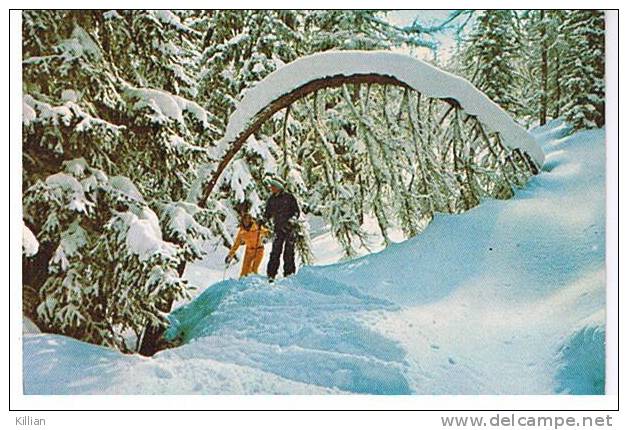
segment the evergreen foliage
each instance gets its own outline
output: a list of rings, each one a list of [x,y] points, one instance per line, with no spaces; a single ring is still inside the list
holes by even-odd
[[[467,33],[458,44],[458,55],[464,58],[464,67],[459,67],[456,57],[449,66],[452,70],[461,72],[492,99],[522,122],[529,125],[545,124],[549,119],[563,117],[577,130],[604,126],[604,12],[595,10],[552,10],[492,11],[476,12],[471,29],[463,29]]]
[[[565,65],[560,75],[559,81],[565,92],[565,98],[564,115],[568,122],[573,125],[575,129],[601,127],[604,123],[605,90],[604,45],[604,16],[602,11],[590,10],[574,10],[566,12],[565,18],[559,26],[559,30],[565,39],[564,46],[564,61]]]
[[[515,66],[519,43],[515,29],[516,21],[514,12],[510,10],[488,10],[477,13],[475,26],[468,38],[467,47],[465,51],[467,75],[475,86],[503,108],[514,113],[518,112],[517,88],[519,77]]]

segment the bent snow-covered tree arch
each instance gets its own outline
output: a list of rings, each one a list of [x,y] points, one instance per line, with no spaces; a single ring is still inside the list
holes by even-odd
[[[438,125],[445,123],[445,118],[452,113],[457,122],[463,117],[466,124],[470,119],[474,125],[474,141],[483,142],[496,158],[496,151],[503,149],[505,154],[502,158],[512,164],[515,157],[534,174],[544,163],[543,151],[527,131],[517,124],[507,113],[469,82],[410,56],[390,52],[366,51],[342,51],[315,54],[295,61],[276,70],[247,92],[231,116],[224,136],[217,144],[213,151],[217,164],[204,188],[202,203],[206,202],[225,169],[250,136],[277,112],[321,89],[344,87],[348,84],[367,84],[392,85],[416,92],[420,96],[445,102],[451,106],[438,118]],[[492,136],[495,141],[493,146],[490,141]]]

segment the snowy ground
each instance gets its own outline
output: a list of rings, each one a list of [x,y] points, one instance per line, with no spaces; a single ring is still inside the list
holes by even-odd
[[[604,386],[605,256],[605,155],[603,130],[588,131],[565,137],[565,126],[553,123],[534,132],[547,155],[544,171],[508,201],[487,201],[463,215],[439,215],[421,235],[380,252],[343,263],[302,268],[296,276],[269,285],[260,277],[222,281],[222,253],[191,267],[185,276],[208,287],[192,302],[175,310],[169,335],[186,341],[182,347],[160,352],[152,358],[125,355],[57,335],[24,334],[24,386],[26,394],[148,393],[366,393],[389,394],[601,394]],[[341,254],[322,230],[314,240],[315,254],[323,264],[337,260]],[[236,266],[226,276],[238,276]]]

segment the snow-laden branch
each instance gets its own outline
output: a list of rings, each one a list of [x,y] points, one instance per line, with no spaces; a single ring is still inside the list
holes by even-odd
[[[468,115],[477,116],[482,123],[501,135],[506,146],[512,149],[518,148],[528,153],[541,166],[544,160],[544,153],[528,132],[516,123],[507,113],[469,82],[464,79],[437,68],[421,60],[407,55],[385,51],[340,51],[320,53],[304,57],[281,68],[272,73],[247,92],[230,118],[225,135],[218,143],[218,150],[226,150],[231,142],[241,135],[254,117],[275,100],[313,81],[337,76],[374,75],[392,77],[424,95],[435,98],[456,100]]]
[[[321,88],[336,86],[349,82],[354,78],[372,82],[390,83],[411,88],[428,97],[444,100],[459,105],[467,115],[476,117],[484,125],[501,136],[504,145],[511,149],[519,149],[529,154],[538,166],[543,166],[544,153],[529,133],[515,122],[505,111],[465,79],[446,72],[416,58],[407,55],[385,51],[338,51],[319,53],[301,58],[273,72],[246,93],[231,116],[225,133],[214,149],[215,158],[222,160],[208,187],[210,192],[225,166],[251,134],[274,113],[295,100]]]

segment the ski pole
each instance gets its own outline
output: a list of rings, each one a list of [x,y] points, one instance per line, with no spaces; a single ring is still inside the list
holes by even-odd
[[[228,268],[231,266],[231,261],[233,260],[230,260],[229,263],[225,263],[222,280],[224,281],[226,277],[226,273]]]
[[[229,262],[225,262],[224,268],[223,271],[222,281],[224,281],[226,277],[226,273],[228,268],[231,266],[231,262],[232,260],[230,258]]]

